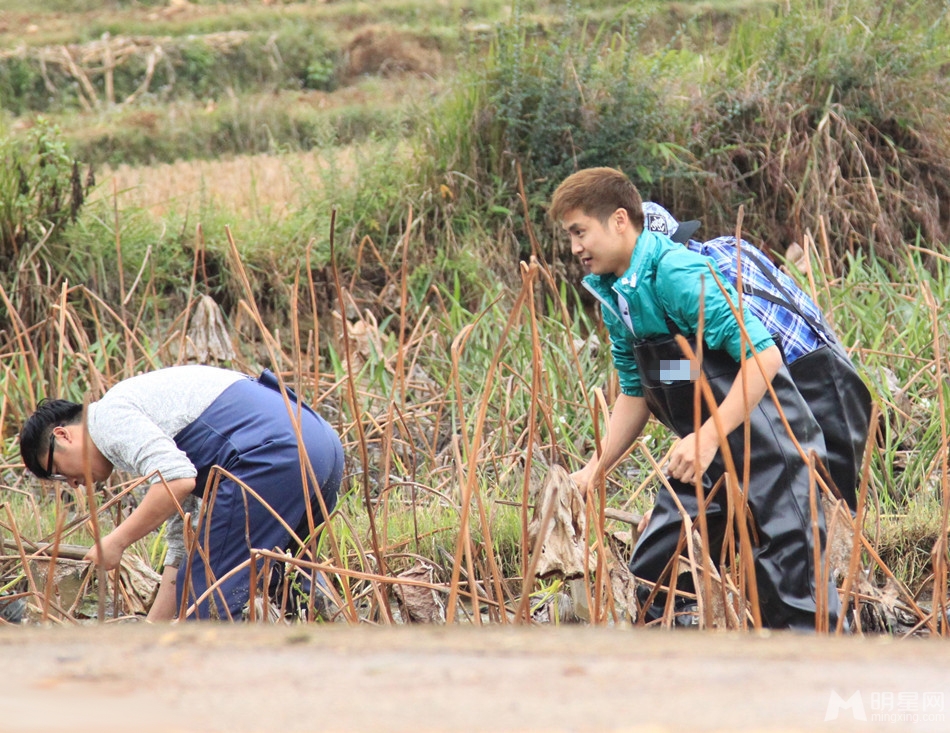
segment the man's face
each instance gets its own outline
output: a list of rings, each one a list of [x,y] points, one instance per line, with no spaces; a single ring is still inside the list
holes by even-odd
[[[626,210],[620,209],[609,217],[605,226],[597,218],[589,216],[578,210],[569,211],[561,220],[561,224],[570,236],[572,253],[577,257],[584,268],[596,276],[612,273],[619,277],[625,273],[629,266],[635,240],[624,234],[628,234]]]
[[[85,428],[79,424],[55,427],[53,431],[54,447],[52,465],[47,467],[50,473],[60,475],[74,488],[85,483],[86,475],[83,444],[85,432]],[[89,445],[89,466],[93,482],[105,481],[112,472],[113,466],[100,452],[93,443]],[[47,463],[44,456],[43,463]]]

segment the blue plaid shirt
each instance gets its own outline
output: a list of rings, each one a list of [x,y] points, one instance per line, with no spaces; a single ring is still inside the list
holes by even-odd
[[[775,267],[764,254],[742,239],[742,264],[743,302],[773,336],[778,336],[785,359],[788,365],[826,343],[806,321],[793,310],[756,295],[756,291],[765,293],[784,302],[787,298],[763,273],[749,258],[754,257],[765,266],[782,285],[800,310],[825,330],[825,339],[830,342],[833,336],[824,321],[820,310],[811,298],[787,275]],[[735,236],[722,236],[703,243],[690,240],[686,246],[691,250],[710,258],[729,282],[736,285],[737,257]]]

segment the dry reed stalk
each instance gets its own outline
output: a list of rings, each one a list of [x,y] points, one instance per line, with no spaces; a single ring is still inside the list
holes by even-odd
[[[300,328],[298,317],[298,296],[300,280],[300,270],[299,265],[295,270],[295,285],[291,293],[290,313],[291,317],[291,333],[294,347],[293,352],[295,357],[293,364],[295,391],[299,395],[294,416],[294,425],[298,441],[298,452],[301,457],[300,465],[302,500],[305,508],[304,515],[307,521],[307,545],[315,558],[317,540],[315,533],[315,524],[312,507],[309,495],[307,469],[309,461],[302,459],[306,452],[302,437],[298,427],[302,416],[304,393],[302,386],[302,374]],[[313,588],[309,602],[309,612],[313,611]],[[318,486],[315,493],[321,493]]]
[[[296,358],[294,363],[297,394],[303,399],[303,366],[300,361],[302,352],[300,337],[300,329],[297,313],[297,294],[299,290],[299,265],[295,274],[295,286],[291,295],[292,334],[294,341]],[[306,546],[312,557],[316,559],[318,539],[312,507],[307,488],[307,463],[301,460],[301,481],[304,493],[304,502],[308,533]],[[316,600],[316,583],[312,582],[308,596],[308,618],[313,618]],[[320,505],[325,523],[330,521],[326,505],[321,496]],[[310,286],[309,292],[311,303],[315,303],[315,292],[313,288],[312,274],[308,279]],[[315,353],[314,359],[315,385],[319,380],[319,371],[317,367],[317,357]],[[314,319],[314,334],[318,334],[319,324],[315,314]],[[298,400],[297,411],[298,425],[301,415],[302,405]],[[307,247],[307,262],[309,263],[310,250],[313,239]],[[302,456],[306,452],[301,441],[299,449]]]
[[[704,374],[700,372],[698,381],[702,390],[704,400],[715,425],[726,470],[726,485],[728,497],[728,505],[739,509],[741,520],[735,521],[730,509],[728,527],[737,526],[739,533],[739,558],[740,580],[744,580],[747,584],[744,589],[748,596],[756,630],[762,627],[759,606],[751,539],[747,519],[748,515],[747,494],[740,488],[732,453],[726,440],[727,436],[718,411],[718,403]],[[682,351],[691,362],[698,363],[696,355],[685,338],[678,333],[675,338]],[[739,324],[743,338],[743,350],[750,340],[740,319]],[[777,397],[769,384],[769,389],[778,405]],[[749,453],[748,434],[745,453]],[[757,358],[757,367],[764,372]]]
[[[845,610],[845,604],[850,603],[852,586],[860,571],[862,538],[866,515],[868,494],[870,482],[870,446],[876,442],[876,429],[871,429],[868,434],[861,473],[854,524],[854,531],[852,535],[852,549],[849,563],[849,567],[842,586],[841,593],[843,599],[842,608],[842,613],[838,620],[835,631],[836,635],[844,634]],[[879,406],[873,402],[869,425],[874,426],[879,426]],[[859,608],[855,604],[855,612]],[[860,615],[856,613],[856,618]]]
[[[312,252],[315,241],[312,237],[308,242],[305,252],[305,258],[308,290],[311,309],[311,317],[313,325],[312,339],[308,339],[308,349],[311,349],[313,366],[312,383],[312,394],[315,399],[320,391],[321,377],[319,367],[319,358],[321,342],[315,282],[313,277]],[[320,405],[315,400],[313,405],[315,409]]]
[[[457,600],[456,586],[460,570],[459,558],[465,550],[470,564],[473,553],[468,528],[468,519],[471,499],[475,489],[478,454],[481,445],[488,405],[495,377],[509,333],[520,318],[521,309],[530,292],[530,282],[535,273],[522,262],[523,283],[517,299],[512,309],[487,373],[485,381],[486,387],[479,404],[473,436],[469,442],[465,419],[459,421],[462,443],[465,448],[468,468],[462,484],[462,514],[460,518],[461,526],[453,569],[451,591],[446,610],[447,623],[453,623]],[[452,361],[451,379],[457,395],[460,409],[464,402],[459,370],[460,358],[466,342],[473,330],[484,315],[495,303],[491,304],[476,317],[474,322],[464,327],[453,340],[451,349]]]
[[[595,572],[595,591],[591,599],[587,558],[585,556],[584,575],[587,608],[593,608],[592,619],[598,622],[606,623],[606,614],[602,617],[600,611],[600,598],[605,584],[610,594],[609,605],[614,608],[611,583],[604,584],[606,549],[603,539],[607,498],[605,474],[603,470],[603,451],[595,427],[595,445],[600,459],[595,474],[594,485],[588,487],[588,495],[585,502],[585,510],[587,514],[587,526],[595,525],[595,540],[597,544],[597,564]],[[609,425],[609,408],[601,389],[595,389],[594,396],[596,403],[595,426],[599,426],[599,416],[604,415]],[[591,491],[592,487],[596,492],[598,503],[598,515],[596,524],[590,521],[592,506]],[[585,542],[586,553],[590,552],[590,542]]]
[[[476,591],[476,597],[473,602],[472,617],[474,625],[481,626],[482,621],[478,603],[475,566],[475,549],[469,525],[469,513],[473,494],[477,492],[474,486],[467,481],[464,469],[465,461],[460,450],[460,441],[454,439],[452,444],[455,457],[455,464],[458,475],[457,479],[458,485],[461,489],[461,498],[462,512],[460,516],[460,523],[459,542],[456,552],[456,561],[453,565],[453,582],[456,577],[456,572],[460,575],[462,571],[460,558],[464,559],[466,578],[470,585]]]
[[[741,335],[739,361],[740,373],[744,373],[747,366],[746,349],[752,351],[760,375],[765,373],[746,331],[744,318],[745,314],[742,263],[743,252],[741,246],[737,246],[737,280],[736,284],[737,302],[733,312],[737,320]],[[739,515],[744,518],[751,515],[748,503],[748,489],[750,485],[751,463],[751,422],[748,418],[743,421],[743,458],[742,475],[740,484],[745,490],[740,492],[741,503],[737,508]],[[740,205],[737,214],[734,237],[737,243],[741,242],[742,228],[744,216],[744,206]],[[755,406],[749,404],[747,382],[743,379],[742,384],[745,414],[749,415]],[[740,588],[743,582],[748,582],[750,589],[754,582],[754,572],[752,576],[740,575]],[[719,440],[724,444],[727,437],[719,432]],[[740,527],[740,554],[744,545]],[[776,404],[784,421],[784,415],[776,397]],[[757,587],[756,598],[752,605],[758,611]],[[703,341],[697,339],[701,350]],[[730,502],[729,514],[734,511]],[[734,518],[733,514],[730,518],[730,527]],[[732,309],[731,300],[727,299]],[[730,485],[727,479],[727,490]],[[772,382],[768,382],[769,390]],[[721,288],[717,278],[716,283]]]
[[[275,366],[279,363],[275,351],[280,345],[265,326],[253,295],[253,291],[230,228],[226,228],[226,234],[229,242],[232,258],[246,294],[249,300],[241,301],[250,312],[268,349],[272,362]],[[302,470],[306,470],[313,486],[320,486],[303,444],[303,439],[300,431],[299,416],[294,416],[294,409],[283,386],[282,380],[278,370],[277,377],[281,385],[281,393],[298,442],[298,448]],[[324,498],[318,488],[315,493],[320,506],[331,548],[338,562],[341,558]],[[337,286],[339,281],[335,263],[334,238],[333,234],[335,219],[335,209],[331,217],[331,228],[330,235],[331,255]],[[356,610],[347,588],[344,588],[351,621],[356,621]],[[385,562],[380,556],[378,539],[375,530],[375,522],[370,522],[373,529],[373,540],[378,562]],[[355,395],[351,393],[352,401],[357,427],[361,432],[361,426],[356,408]],[[352,372],[347,357],[347,365],[350,371],[348,383],[352,391]],[[371,516],[370,504],[368,500],[368,486],[364,480],[364,485],[367,489],[367,509]],[[365,455],[365,441],[361,434],[361,445]],[[384,610],[386,617],[392,620],[387,606]],[[292,535],[301,546],[305,544]],[[309,511],[309,498],[306,502]],[[308,515],[312,525],[312,516]]]
[[[703,476],[698,474],[694,478],[694,490],[697,502],[697,517],[704,568],[711,561],[710,557],[709,532],[704,497]],[[705,344],[703,335],[705,331],[705,279],[700,284],[700,305],[696,334],[697,351],[696,355],[697,365],[702,363]],[[700,606],[702,621],[707,628],[711,628],[713,624],[712,607],[706,602],[712,598],[712,580],[708,572],[703,572],[703,601]],[[701,381],[697,380],[694,385],[693,396],[694,435],[699,435],[702,424],[702,392]],[[743,476],[743,486],[749,486],[750,436],[750,422],[747,418],[743,423],[745,434],[744,444],[747,448],[744,455]],[[742,286],[741,247],[737,247],[737,288],[739,300],[738,311],[742,315]],[[743,209],[740,205],[736,227],[736,242],[740,241]],[[743,394],[747,416],[750,411],[745,379],[743,382]],[[740,346],[740,373],[744,373],[745,345]],[[700,462],[700,444],[698,439],[695,443],[694,460],[697,466]],[[727,436],[719,435],[720,442],[725,442]],[[686,546],[692,551],[693,542],[689,541]],[[687,532],[685,537],[692,537],[691,532]],[[695,587],[698,593],[700,587],[697,583]]]
[[[393,374],[393,383],[389,401],[387,419],[382,438],[382,485],[379,496],[383,507],[383,514],[381,544],[384,548],[388,544],[389,506],[387,499],[390,488],[390,480],[393,440],[394,414],[398,406],[405,406],[406,394],[406,381],[404,372],[406,317],[408,294],[409,244],[413,221],[413,213],[410,205],[405,230],[401,241],[402,247],[402,260],[399,272],[400,304],[399,314],[400,316],[395,368]],[[382,574],[385,574],[386,561],[380,556],[379,561]],[[389,602],[388,588],[384,587],[385,592],[384,597],[388,607]]]
[[[947,597],[948,586],[948,531],[950,531],[950,477],[947,472],[950,468],[950,454],[947,419],[947,408],[943,386],[945,382],[941,343],[941,326],[936,300],[928,282],[923,280],[923,292],[926,304],[931,313],[932,339],[934,354],[934,376],[937,387],[938,412],[940,423],[940,447],[938,452],[941,469],[941,484],[942,514],[940,531],[931,553],[934,573],[932,611],[935,622],[933,626],[942,636],[950,636],[950,620]]]
[[[186,298],[184,314],[182,319],[181,336],[178,349],[179,359],[186,353],[186,344],[188,336],[188,322],[193,305],[199,257],[203,257],[205,246],[202,224],[196,224],[193,264],[188,293]]]
[[[815,591],[815,631],[819,633],[826,633],[828,629],[828,620],[827,616],[829,600],[828,595],[826,570],[827,564],[822,562],[823,547],[820,540],[819,505],[816,488],[815,454],[811,452],[809,464],[809,504],[812,538],[812,556]]]
[[[61,492],[55,491],[56,522],[53,537],[51,558],[49,564],[49,578],[55,572],[56,562],[60,552],[60,538],[62,534],[65,520],[65,513],[63,510]],[[48,618],[48,611],[52,598],[52,594],[54,583],[47,581],[41,612],[41,621],[45,622]]]
[[[490,582],[486,589],[493,587],[498,602],[502,603],[505,596],[505,584],[495,553],[490,518],[487,512],[480,490],[475,490],[474,495],[478,512],[480,525],[483,536],[483,542],[488,565],[487,575]],[[500,618],[503,624],[508,624],[508,618],[503,613]],[[486,573],[484,571],[481,576],[485,577]]]
[[[97,571],[101,580],[98,584],[98,608],[97,619],[100,624],[105,622],[105,599],[106,585],[104,581],[107,571],[103,563],[102,538],[97,511],[90,511],[89,518],[97,560]],[[92,479],[91,466],[91,457],[92,443],[87,429],[83,429],[82,458],[83,478],[87,502],[90,507],[96,507],[95,490],[95,484]],[[84,399],[81,421],[85,427],[87,421],[89,400],[88,395]]]
[[[57,353],[56,394],[63,394],[63,386],[62,382],[63,370],[63,363],[65,347],[65,339],[59,337]],[[63,281],[60,291],[58,333],[61,334],[65,333],[66,301],[68,290],[68,283]]]
[[[329,236],[330,259],[333,276],[342,315],[344,359],[347,377],[346,383],[348,399],[357,433],[363,471],[362,481],[364,498],[373,546],[376,556],[377,562],[382,564],[381,571],[385,569],[385,559],[381,557],[379,537],[372,505],[369,484],[369,460],[366,439],[361,420],[361,411],[358,404],[353,371],[345,303],[346,292],[342,287],[336,255],[335,236],[336,208],[331,213]],[[388,623],[392,623],[393,619],[388,605],[384,605],[381,610]],[[348,590],[344,585],[344,589],[355,620],[355,610]]]
[[[263,557],[270,557],[293,564],[299,567],[357,580],[362,580],[375,584],[412,586],[436,591],[444,594],[449,592],[444,585],[402,577],[388,576],[351,569],[345,566],[336,566],[331,564],[308,561],[298,558],[290,558],[270,550],[258,550],[257,554]],[[484,603],[503,611],[503,605],[479,595],[473,583],[469,582],[470,590],[466,591],[458,590],[459,595],[469,598],[473,603]]]
[[[524,301],[527,305],[530,324],[532,355],[529,408],[528,415],[528,431],[525,462],[525,478],[522,491],[523,508],[521,512],[523,547],[527,547],[527,510],[528,498],[527,493],[533,460],[537,422],[538,390],[540,386],[542,357],[538,330],[534,284],[540,269],[537,257],[532,256],[530,265],[526,267],[524,262],[520,263],[525,293]],[[523,573],[526,583],[534,577],[533,569],[529,572],[523,555]],[[528,229],[533,251],[537,254],[537,244],[529,223]],[[518,166],[520,194],[524,197],[523,184]],[[530,594],[530,588],[522,588],[522,598]],[[526,223],[531,220],[526,217]]]

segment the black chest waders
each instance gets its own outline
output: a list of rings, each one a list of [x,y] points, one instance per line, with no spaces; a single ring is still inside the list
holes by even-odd
[[[870,392],[829,325],[820,314],[817,320],[799,308],[794,297],[780,281],[771,267],[762,260],[760,254],[744,250],[747,260],[752,262],[782,296],[778,297],[742,282],[744,294],[778,305],[795,314],[805,322],[823,345],[787,365],[789,373],[823,432],[827,456],[826,466],[834,484],[852,512],[856,513],[857,491],[869,429],[872,401]],[[773,334],[774,338],[781,348],[781,334]],[[731,281],[736,284],[735,273],[731,273]]]
[[[788,371],[820,426],[824,436],[827,452],[827,466],[833,482],[852,512],[857,510],[857,491],[869,429],[872,396],[842,346],[836,341],[829,345],[825,345],[799,358],[788,366]]]
[[[809,493],[809,470],[784,427],[777,407],[768,392],[750,413],[750,472],[747,498],[755,524],[754,562],[761,614],[766,627],[814,629],[816,612],[814,542],[824,548],[825,521],[818,503],[819,538],[814,538]],[[672,336],[634,343],[636,359],[646,402],[655,416],[680,437],[694,432],[694,393],[698,370],[691,366]],[[660,489],[649,525],[634,549],[629,567],[637,578],[657,583],[673,555],[683,526],[677,507],[665,487]],[[821,430],[783,365],[771,383],[784,415],[806,455],[813,450],[824,461],[825,448]],[[734,382],[739,366],[726,352],[703,349],[702,369],[719,404]],[[727,527],[727,495],[723,485],[706,508],[711,558],[718,563]],[[678,498],[693,518],[699,513],[694,485],[668,479]],[[741,472],[746,451],[743,424],[727,437],[736,469]],[[706,495],[726,471],[722,457],[718,452],[702,479]],[[829,624],[836,624],[841,602],[832,583],[827,591]],[[665,598],[661,593],[645,613],[648,620],[661,617]],[[677,588],[694,591],[692,579],[688,574],[677,579]],[[637,590],[642,604],[650,593]],[[710,415],[703,407],[702,421]]]

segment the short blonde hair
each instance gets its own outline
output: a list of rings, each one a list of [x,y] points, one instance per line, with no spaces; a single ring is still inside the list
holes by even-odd
[[[609,167],[599,167],[581,170],[566,178],[554,192],[548,214],[552,221],[559,223],[567,213],[579,209],[583,214],[596,218],[606,225],[607,220],[617,209],[622,208],[627,211],[631,222],[642,229],[643,212],[641,195],[635,186],[623,172]]]

